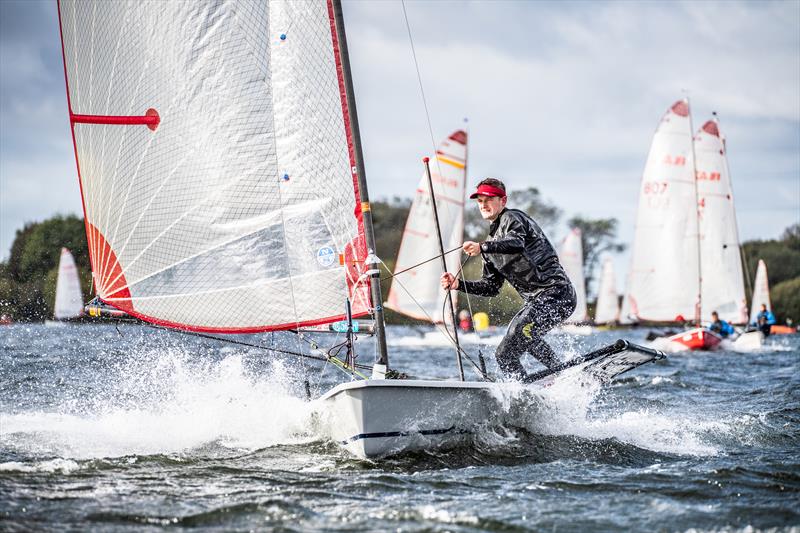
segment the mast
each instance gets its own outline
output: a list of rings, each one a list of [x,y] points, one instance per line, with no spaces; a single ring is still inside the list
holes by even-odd
[[[423,160],[430,193],[431,202],[440,252],[440,256],[443,268],[443,272],[447,272],[447,267],[442,237],[437,209],[435,196],[429,164],[429,158],[424,156]],[[446,290],[446,299],[449,305],[453,329],[455,344],[457,365],[459,373],[460,380],[464,382],[464,374],[457,329],[457,319],[451,290]],[[443,316],[443,322],[446,331],[447,326]]]
[[[385,373],[388,367],[388,358],[380,281],[380,272],[375,261],[376,244],[374,235],[372,218],[367,186],[365,169],[360,139],[360,134],[348,52],[344,22],[340,0],[331,0],[333,9],[343,75],[356,165],[357,178],[366,243],[368,250],[368,258],[372,263],[365,265],[370,273],[370,280],[371,298],[374,305],[375,329],[377,352],[374,373],[380,375]]]
[[[695,205],[694,207],[696,219],[696,236],[697,252],[698,274],[698,291],[696,308],[695,313],[695,321],[698,328],[701,324],[702,316],[702,269],[700,223],[699,196],[697,180],[697,174],[696,153],[694,139],[694,133],[690,102],[687,95],[686,100],[689,111],[688,115],[690,126],[690,131],[692,151],[693,171],[693,179],[695,194]]]

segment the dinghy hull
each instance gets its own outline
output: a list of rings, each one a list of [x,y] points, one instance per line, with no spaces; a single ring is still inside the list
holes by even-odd
[[[359,458],[373,458],[420,450],[443,449],[458,445],[475,429],[476,424],[496,423],[502,425],[499,384],[476,382],[409,380],[367,380],[339,385],[319,399],[324,406],[325,424],[331,438]],[[522,386],[516,385],[518,391]]]
[[[681,333],[669,337],[669,341],[683,345],[690,350],[711,350],[716,348],[720,343],[722,339],[719,335],[705,328],[700,327],[691,329]]]
[[[575,358],[551,370],[528,376],[533,382],[527,385],[515,382],[500,383],[421,380],[391,380],[381,379],[356,381],[339,385],[320,398],[317,413],[321,431],[358,458],[378,458],[412,451],[445,449],[466,441],[470,435],[483,428],[513,425],[521,413],[528,413],[541,401],[541,390],[561,380],[569,380],[570,386],[579,386],[589,379],[604,382],[643,364],[663,358],[664,353],[619,340],[614,344]]]

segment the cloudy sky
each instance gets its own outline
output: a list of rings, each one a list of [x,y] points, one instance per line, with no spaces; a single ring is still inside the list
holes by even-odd
[[[631,242],[641,173],[655,127],[666,108],[685,95],[690,96],[696,128],[717,111],[727,140],[741,239],[777,238],[786,226],[800,221],[800,1],[764,2],[666,2],[408,1],[406,6],[436,141],[469,120],[470,142],[469,182],[491,175],[503,178],[511,188],[537,187],[568,216],[618,217],[622,241]],[[6,258],[15,231],[27,221],[41,220],[57,213],[80,213],[81,207],[68,121],[55,2],[0,0],[0,258]],[[400,1],[343,1],[370,189],[372,197],[410,196],[420,175],[420,157],[431,150],[431,141]],[[627,265],[627,253],[616,258],[620,287]],[[553,237],[554,242],[566,233],[563,226]]]

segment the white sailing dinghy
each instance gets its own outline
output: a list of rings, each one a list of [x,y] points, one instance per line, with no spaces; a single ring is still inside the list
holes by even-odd
[[[769,291],[769,287],[766,264],[762,259],[759,259],[753,288],[753,292],[749,319],[749,323],[753,324],[757,323],[757,316],[761,309],[761,305],[766,305],[767,310],[771,310],[771,303]]]
[[[440,289],[441,264],[437,261],[423,262],[439,254],[439,246],[427,178],[424,172],[415,193],[403,233],[394,271],[397,276],[389,291],[385,307],[416,319],[442,323],[449,318],[449,312],[443,314],[446,306],[446,293]],[[467,133],[461,129],[454,132],[437,147],[431,174],[444,248],[448,251],[458,247],[463,243],[467,153]],[[446,255],[445,259],[449,273],[459,271],[461,255],[460,250]],[[457,303],[457,291],[451,291],[452,300]]]
[[[689,101],[683,100],[674,104],[663,117],[655,133],[643,175],[631,264],[622,312],[622,320],[629,321],[679,324],[693,320],[697,327],[673,336],[669,339],[689,349],[712,349],[720,343],[722,337],[699,325],[710,320],[712,311],[716,310],[722,319],[735,324],[743,323],[742,306],[744,291],[733,200],[724,146],[716,120],[708,121],[693,138]]]
[[[73,257],[70,251],[66,248],[62,247],[59,261],[54,309],[54,317],[56,322],[50,321],[46,321],[46,325],[54,325],[59,324],[63,321],[77,318],[83,315],[83,300],[77,268]]]
[[[579,335],[588,335],[592,333],[592,327],[586,324],[589,320],[587,304],[585,280],[583,270],[583,259],[582,234],[580,228],[573,228],[564,239],[558,249],[559,260],[567,274],[575,289],[577,302],[574,312],[558,329],[564,332]]]
[[[415,319],[437,324],[437,330],[425,332],[419,342],[434,345],[449,345],[454,342],[451,334],[442,325],[452,323],[446,292],[441,290],[439,281],[442,272],[441,261],[435,260],[439,253],[436,225],[426,172],[423,172],[417,187],[404,230],[393,274],[393,280],[385,304],[387,308]],[[448,272],[458,272],[461,268],[461,252],[458,248],[463,243],[465,198],[467,173],[468,135],[465,130],[456,130],[440,143],[432,160],[431,181],[434,191],[443,247],[448,252],[445,257]],[[499,337],[483,337],[474,332],[458,332],[459,342],[466,344],[497,343]],[[453,305],[457,310],[458,291],[450,291]]]
[[[603,261],[596,305],[594,324],[614,324],[618,322],[620,313],[619,301],[619,297],[616,290],[616,277],[614,271],[612,258],[606,257]]]
[[[255,333],[346,321],[349,339],[352,316],[372,315],[377,355],[370,379],[362,379],[351,357],[342,362],[332,350],[324,354],[327,360],[351,371],[351,382],[339,385],[316,400],[322,413],[329,413],[331,436],[359,457],[369,457],[447,445],[479,424],[502,423],[500,415],[483,401],[517,385],[480,382],[385,379],[389,364],[383,319],[378,260],[371,252],[375,247],[341,7],[338,0],[205,3],[168,1],[150,3],[62,0],[58,3],[69,111],[95,287],[101,316],[105,307],[159,325],[192,332]],[[621,342],[566,363],[563,369],[603,380],[664,356],[660,352]],[[543,373],[539,385],[562,374]]]

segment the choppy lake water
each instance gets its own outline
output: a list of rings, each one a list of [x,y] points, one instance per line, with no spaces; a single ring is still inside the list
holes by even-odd
[[[374,462],[358,461],[314,431],[303,382],[308,376],[312,395],[318,395],[345,376],[329,365],[275,357],[263,351],[143,327],[14,325],[0,327],[0,530],[103,531],[181,529],[221,531],[251,530],[402,531],[575,531],[798,530],[800,514],[800,335],[771,337],[758,353],[726,352],[679,354],[624,375],[602,391],[562,391],[548,414],[525,428],[502,428],[474,436],[469,446],[445,452],[420,453]],[[417,375],[453,377],[455,365],[451,348],[420,343],[416,330],[390,327],[392,366]],[[562,354],[575,355],[624,337],[642,344],[645,331],[600,332],[592,337],[552,336]],[[259,337],[295,349],[296,341],[277,334]],[[371,362],[372,345],[363,342],[361,361]],[[491,361],[492,347],[483,350]]]

